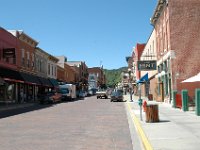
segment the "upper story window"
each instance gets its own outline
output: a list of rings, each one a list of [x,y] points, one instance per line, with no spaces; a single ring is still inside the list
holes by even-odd
[[[21,57],[22,55],[21,62],[22,66],[25,66],[25,50],[23,49],[21,49]]]
[[[35,64],[35,56],[36,55],[32,54],[32,68],[34,68]]]
[[[30,67],[30,54],[31,53],[27,52],[27,67]]]
[[[39,70],[41,73],[42,69],[42,60],[39,60]]]
[[[154,40],[152,43],[152,51],[154,55]]]
[[[52,69],[51,74],[53,77],[54,68],[52,63]]]
[[[56,78],[57,74],[57,67],[55,65],[54,71],[54,75]]]
[[[50,63],[48,63],[48,75],[50,75]]]

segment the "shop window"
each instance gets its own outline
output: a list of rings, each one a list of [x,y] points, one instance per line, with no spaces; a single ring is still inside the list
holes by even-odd
[[[7,100],[9,101],[13,101],[14,99],[14,95],[15,91],[14,88],[14,84],[11,84],[7,86],[6,92]]]
[[[168,95],[168,77],[169,76],[165,75],[165,95]]]
[[[5,96],[4,98],[5,94],[5,85],[0,85],[0,101],[5,101]]]
[[[48,75],[50,75],[50,64],[48,62]]]
[[[158,95],[162,94],[161,93],[160,91],[161,85],[160,87],[161,79],[159,76],[158,81]]]

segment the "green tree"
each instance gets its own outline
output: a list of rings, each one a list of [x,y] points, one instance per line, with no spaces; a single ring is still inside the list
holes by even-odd
[[[118,69],[114,69],[110,70],[104,69],[104,71],[106,78],[106,83],[107,87],[115,87],[121,80],[121,74],[122,72],[127,70],[127,67],[122,67]]]

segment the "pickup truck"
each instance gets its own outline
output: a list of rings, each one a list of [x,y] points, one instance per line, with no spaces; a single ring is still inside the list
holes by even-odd
[[[97,100],[99,98],[103,98],[107,99],[108,98],[108,94],[107,91],[97,91],[96,93],[97,97]]]

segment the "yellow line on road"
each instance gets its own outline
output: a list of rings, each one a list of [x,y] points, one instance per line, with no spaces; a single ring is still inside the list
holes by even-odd
[[[145,134],[138,119],[134,113],[131,109],[130,103],[127,103],[128,109],[129,107],[129,112],[131,113],[131,117],[134,123],[138,133],[139,133],[140,136],[143,144],[146,150],[153,150],[153,148],[149,141],[148,140],[148,139]]]

